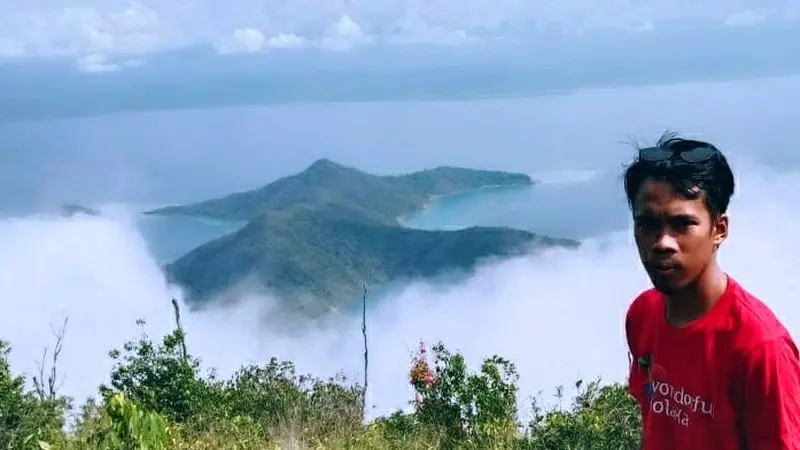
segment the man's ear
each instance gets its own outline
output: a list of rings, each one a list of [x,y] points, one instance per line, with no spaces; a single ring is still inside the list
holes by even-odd
[[[714,221],[712,225],[712,237],[714,245],[717,248],[727,239],[729,230],[729,218],[727,214],[720,214]]]

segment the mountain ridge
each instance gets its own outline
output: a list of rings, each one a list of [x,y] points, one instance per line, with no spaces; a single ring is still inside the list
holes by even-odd
[[[322,158],[315,161],[304,170],[298,173],[282,177],[258,188],[234,193],[218,198],[182,205],[163,207],[145,212],[145,214],[203,216],[220,219],[249,221],[255,219],[260,213],[276,209],[282,209],[303,202],[322,203],[333,201],[341,203],[352,203],[364,199],[372,213],[379,213],[384,221],[395,222],[398,217],[418,211],[430,202],[431,198],[489,186],[531,186],[537,183],[527,175],[520,173],[467,169],[450,166],[442,166],[401,175],[375,175],[337,163],[327,158]],[[386,196],[380,201],[363,198],[370,190]],[[359,178],[360,183],[347,185],[344,181]],[[336,192],[340,198],[330,199],[330,191]],[[365,209],[358,205],[350,205],[358,209]]]

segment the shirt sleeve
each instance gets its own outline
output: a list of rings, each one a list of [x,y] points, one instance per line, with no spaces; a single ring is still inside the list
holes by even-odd
[[[761,343],[748,353],[744,360],[742,416],[742,423],[747,448],[763,450],[800,450],[800,365],[797,348],[789,338],[780,338]]]

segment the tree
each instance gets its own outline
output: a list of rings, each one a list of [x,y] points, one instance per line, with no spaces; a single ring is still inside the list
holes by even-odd
[[[200,361],[188,355],[183,355],[183,332],[179,328],[164,337],[161,343],[156,346],[144,332],[138,340],[125,343],[122,350],[112,350],[109,355],[115,362],[110,379],[110,386],[101,386],[101,392],[106,400],[119,391],[146,411],[156,412],[178,423],[184,422],[197,415],[210,406],[203,400],[208,387],[206,381],[200,375]],[[140,320],[136,323],[143,327],[144,321]]]
[[[7,342],[0,341],[0,445],[5,446],[0,448],[25,450],[38,448],[38,441],[53,441],[61,437],[61,431],[64,424],[65,400],[57,397],[50,399],[42,400],[32,393],[25,390],[25,378],[12,374],[9,359],[11,349]]]

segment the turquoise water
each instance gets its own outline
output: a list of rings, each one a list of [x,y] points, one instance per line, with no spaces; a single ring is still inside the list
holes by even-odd
[[[508,226],[527,230],[544,235],[581,239],[626,228],[628,221],[628,213],[617,175],[609,173],[602,173],[589,180],[560,183],[545,183],[523,188],[480,190],[443,197],[415,216],[408,218],[405,223],[409,226],[425,229],[457,229],[475,225],[490,226]]]

